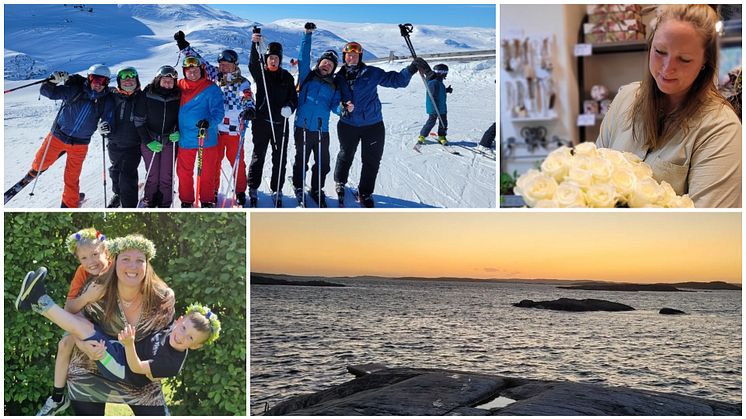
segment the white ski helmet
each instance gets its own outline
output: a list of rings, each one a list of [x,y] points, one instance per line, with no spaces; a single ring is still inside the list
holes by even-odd
[[[92,75],[103,76],[109,79],[111,78],[111,73],[110,69],[106,66],[102,64],[93,64],[88,70],[87,76],[91,76]]]

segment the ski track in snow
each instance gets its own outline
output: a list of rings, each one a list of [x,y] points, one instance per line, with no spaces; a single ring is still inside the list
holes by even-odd
[[[432,144],[423,146],[420,154],[413,149],[420,129],[428,117],[425,112],[425,88],[420,76],[414,75],[408,87],[399,89],[378,87],[386,129],[386,142],[373,196],[378,208],[496,208],[496,163],[466,150],[459,150],[460,155],[452,155]],[[495,59],[465,63],[447,62],[450,72],[444,84],[453,86],[455,93],[448,95],[449,141],[474,148],[484,132],[496,119],[495,79],[496,70]],[[35,153],[48,133],[61,102],[41,97],[37,85],[4,95],[4,185],[6,189],[22,178],[29,169]],[[7,204],[6,208],[55,208],[60,206],[66,157],[64,155],[38,179],[33,196],[29,195],[35,183],[30,184]],[[101,208],[105,206],[104,197],[101,137],[96,132],[91,140],[80,178],[80,191],[88,195],[84,207]],[[176,57],[171,44],[152,48],[152,54],[141,60],[107,63],[113,70],[127,64],[139,69],[142,85],[149,83],[156,69],[164,63],[173,63]],[[336,128],[338,117],[333,114],[330,121],[332,167],[324,186],[330,209],[337,206],[333,175],[339,147]],[[350,171],[349,182],[357,186],[361,168],[359,148]],[[270,186],[263,181],[259,189],[260,207],[269,207]],[[292,185],[288,181],[283,189],[285,206],[296,207]],[[291,132],[286,171],[291,175],[294,156],[293,137]],[[248,166],[253,148],[249,129],[245,144],[245,160]],[[387,70],[400,71],[408,62],[377,65]],[[268,177],[271,172],[271,158],[268,150],[262,175]],[[145,181],[146,161],[139,165],[139,182]],[[5,88],[12,88],[29,82],[5,80]],[[225,176],[231,173],[230,163],[225,158],[222,165]],[[112,183],[106,170],[107,196],[110,200]],[[241,69],[247,75],[246,63],[242,60]],[[391,43],[402,43],[401,39],[392,39]],[[430,60],[431,66],[437,64],[438,60]],[[88,67],[87,59],[80,67]],[[222,181],[220,193],[226,189]],[[175,206],[181,204],[176,195]],[[251,80],[255,91],[258,84]],[[352,202],[347,208],[357,208]],[[309,168],[315,163],[311,157]],[[106,163],[110,164],[107,152]]]

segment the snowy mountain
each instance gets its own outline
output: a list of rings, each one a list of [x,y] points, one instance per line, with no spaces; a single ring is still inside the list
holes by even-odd
[[[123,66],[136,66],[144,85],[151,80],[157,68],[164,64],[176,65],[179,55],[172,34],[178,30],[185,32],[188,41],[207,58],[216,57],[223,48],[232,48],[239,53],[244,74],[253,26],[260,25],[266,42],[277,41],[284,45],[284,66],[289,67],[289,59],[298,55],[304,19],[285,19],[272,22],[254,22],[204,5],[149,4],[107,5],[5,4],[5,89],[12,88],[43,77],[55,70],[83,73],[92,63],[104,63],[114,71]],[[433,146],[424,147],[422,155],[411,150],[419,130],[427,117],[424,110],[425,88],[417,75],[405,89],[379,88],[387,130],[386,147],[375,196],[381,207],[496,207],[495,162],[465,150],[459,156],[445,153]],[[454,87],[454,94],[449,96],[449,139],[464,146],[475,145],[482,133],[495,119],[495,59],[469,62],[448,62],[451,71],[446,82]],[[8,188],[28,170],[32,157],[52,123],[59,104],[40,97],[36,86],[5,95],[4,124],[5,129],[4,184]],[[398,55],[409,55],[397,25],[373,23],[346,23],[315,20],[318,28],[314,35],[312,56],[317,56],[326,49],[338,50],[351,39],[365,47],[364,60],[388,56],[391,51]],[[495,30],[480,28],[454,28],[413,24],[412,41],[419,54],[495,49]],[[23,191],[7,207],[58,207],[62,187],[64,157],[39,179],[36,189],[45,192],[31,197]],[[103,206],[103,187],[101,183],[101,138],[95,133],[81,177],[81,190],[88,194],[88,206]],[[337,154],[336,116],[331,116],[332,156]],[[351,171],[351,181],[356,182],[359,170],[359,155]],[[381,64],[385,70],[399,70],[407,63]],[[332,174],[327,177],[326,192],[334,195]],[[289,169],[293,160],[292,151],[287,163]],[[225,162],[225,172],[230,174],[230,166]],[[285,195],[293,195],[286,185]],[[145,173],[144,163],[141,167],[141,178]],[[260,192],[269,188],[263,183]]]

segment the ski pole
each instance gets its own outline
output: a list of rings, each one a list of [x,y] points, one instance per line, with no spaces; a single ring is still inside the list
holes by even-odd
[[[413,25],[408,23],[404,24],[399,25],[401,36],[403,36],[413,59],[417,58],[416,54],[409,35],[413,30]],[[447,128],[445,124],[440,113],[435,100],[432,93],[429,88],[426,80],[425,75],[418,71],[425,86],[426,92],[428,97],[431,102],[436,113],[439,121],[440,126],[444,129]]]
[[[51,80],[50,76],[48,78],[30,83],[28,84],[5,90],[4,89],[4,94],[5,94],[18,90],[28,87],[46,82]]]
[[[225,197],[224,203],[230,195],[231,199],[235,199],[234,195],[237,188],[238,168],[245,137],[246,127],[242,127],[241,133],[239,141],[239,145],[236,156],[234,160],[233,169],[231,175],[231,182],[227,185]]]
[[[317,160],[318,170],[318,199],[319,207],[321,207],[322,183],[322,176],[321,171],[322,173],[321,165],[322,159],[321,155],[322,151],[322,129],[323,121],[319,116],[318,121],[318,142],[319,140],[318,149],[318,156]]]
[[[266,83],[265,64],[264,57],[259,49],[261,44],[261,40],[260,42],[255,43],[255,47],[261,66],[261,73],[265,96],[265,101],[267,102],[267,106],[271,127],[272,125],[272,131],[271,129],[273,144],[273,149],[277,150],[277,142],[275,133],[271,104],[270,105],[269,94]],[[262,29],[254,25],[253,33],[260,34]]]
[[[202,167],[203,148],[206,132],[205,128],[200,128],[198,132],[198,142],[197,165],[197,175],[195,189],[195,208],[199,207],[200,190]]]
[[[285,166],[284,159],[284,153],[286,146],[286,129],[288,122],[288,118],[284,117],[282,135],[282,147],[280,151],[280,158],[278,172],[277,188],[276,192],[279,199],[281,193],[280,189],[280,185],[283,177],[283,173],[282,172]],[[277,209],[277,202],[276,200],[275,205]],[[274,134],[274,125],[272,128]]]
[[[41,169],[43,168],[47,153],[53,137],[51,131],[48,137],[48,141],[43,154],[42,159],[39,165],[36,177],[35,176],[34,184],[30,193],[29,192],[29,196],[34,196],[34,191],[39,178],[44,171],[44,170]]]
[[[107,188],[106,165],[106,141],[107,135],[102,135],[102,154],[103,170],[102,172],[103,176],[104,198],[104,208],[108,207],[107,206]]]
[[[303,188],[302,203],[304,208],[306,207],[305,196],[305,180],[307,168],[306,155],[307,133],[306,122],[304,119],[303,136],[303,156],[302,161],[303,165],[302,167],[303,171],[302,178],[302,190]]]
[[[150,162],[146,171],[145,181],[145,185],[147,185],[148,180],[151,170],[153,164],[157,153],[153,152],[151,157]],[[138,202],[138,207],[140,202],[144,199],[145,193],[145,188],[143,188],[143,192],[141,196],[139,197]]]
[[[173,208],[173,206],[175,201],[175,188],[176,166],[176,147],[177,147],[176,143],[172,142],[171,144],[172,148],[172,162],[171,185],[172,189],[171,192],[172,196],[172,200],[171,204]]]

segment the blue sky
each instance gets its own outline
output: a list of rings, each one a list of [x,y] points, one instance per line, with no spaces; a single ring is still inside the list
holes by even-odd
[[[265,24],[276,20],[289,18],[313,19],[344,22],[390,23],[395,24],[403,23],[440,25],[455,27],[464,27],[468,26],[496,28],[496,8],[494,4],[451,5],[435,4],[410,4],[406,5],[386,4],[372,4],[350,5],[331,4],[315,5],[298,4],[250,5],[224,5],[216,4],[210,6],[227,11],[244,18]]]

